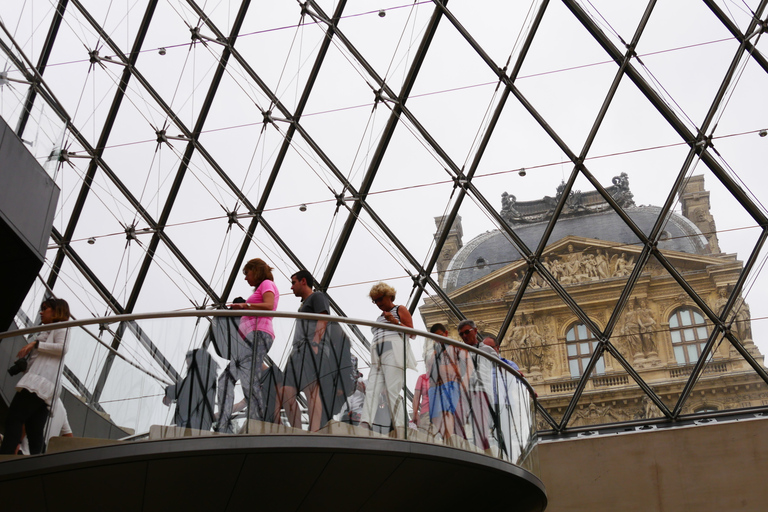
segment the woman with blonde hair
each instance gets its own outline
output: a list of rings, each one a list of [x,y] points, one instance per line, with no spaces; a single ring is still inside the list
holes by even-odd
[[[408,342],[409,336],[390,330],[385,327],[372,327],[373,339],[371,346],[371,366],[367,384],[365,402],[360,425],[369,428],[374,419],[381,393],[385,393],[392,428],[406,425],[406,412],[402,394],[406,368],[416,369],[415,358]],[[370,289],[369,296],[372,301],[383,312],[376,320],[380,323],[413,327],[413,321],[408,309],[401,305],[395,305],[396,290],[384,282],[379,282]]]
[[[24,428],[28,439],[30,455],[41,454],[44,448],[44,432],[50,409],[59,396],[63,357],[68,347],[69,329],[56,329],[36,334],[17,354],[18,360],[26,360],[26,372],[16,385],[16,393],[11,401],[6,421],[5,436],[0,447],[0,454],[14,454],[22,438]],[[40,311],[41,323],[45,325],[67,321],[70,316],[68,303],[62,299],[50,298],[42,302]]]

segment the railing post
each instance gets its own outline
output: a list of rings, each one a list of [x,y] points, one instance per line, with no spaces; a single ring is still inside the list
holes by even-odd
[[[408,335],[401,333],[403,341],[403,358],[402,362],[403,376],[402,397],[404,421],[404,434],[406,441],[408,438],[409,424],[407,406],[407,384],[406,380],[407,368],[408,339]]]

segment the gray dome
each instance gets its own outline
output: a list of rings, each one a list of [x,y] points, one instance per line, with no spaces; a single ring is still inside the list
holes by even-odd
[[[520,254],[504,233],[498,229],[481,234],[467,243],[458,251],[449,264],[443,286],[449,291],[470,283],[521,258]],[[610,209],[599,213],[573,217],[561,217],[556,224],[548,242],[549,246],[570,235],[629,245],[642,245],[640,241],[614,210]],[[664,233],[659,244],[659,249],[676,251],[694,254],[709,254],[708,242],[697,227],[688,219],[678,214],[673,213],[664,227]],[[660,207],[645,206],[626,208],[625,212],[645,234],[650,232],[661,211]],[[527,224],[511,224],[512,229],[533,252],[540,242],[547,223],[538,222]]]

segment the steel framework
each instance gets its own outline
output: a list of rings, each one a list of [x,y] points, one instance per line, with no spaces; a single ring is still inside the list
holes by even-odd
[[[49,6],[43,1],[25,2],[18,19],[34,4],[40,6],[30,27],[49,26],[44,36],[1,14],[0,50],[5,59],[5,85],[19,88],[19,109],[3,116],[14,116],[18,137],[31,139],[36,109],[46,108],[65,127],[47,167],[73,198],[58,215],[44,281],[52,293],[71,294],[72,282],[61,283],[65,264],[85,280],[84,286],[114,315],[133,313],[141,301],[158,292],[151,273],[171,268],[194,289],[188,298],[196,308],[223,306],[230,298],[247,255],[270,243],[285,274],[306,267],[319,275],[319,288],[329,293],[335,313],[343,316],[343,286],[350,281],[338,271],[363,252],[353,235],[367,230],[403,271],[412,289],[407,306],[414,313],[425,293],[437,295],[457,320],[465,315],[440,285],[436,267],[456,218],[473,204],[492,228],[502,231],[529,264],[497,337],[503,339],[535,273],[539,274],[600,341],[560,422],[541,410],[554,431],[565,431],[597,361],[606,353],[614,357],[669,421],[677,419],[710,354],[725,337],[767,384],[768,374],[731,332],[734,306],[761,269],[768,222],[765,209],[749,188],[752,183],[715,148],[719,120],[749,68],[758,84],[766,80],[768,61],[760,41],[767,29],[766,2],[688,2],[713,26],[711,40],[728,33],[730,63],[717,71],[719,81],[700,121],[692,122],[650,72],[639,51],[661,6],[650,0],[622,33],[612,27],[609,6],[599,2],[534,0],[523,18],[492,25],[498,33],[503,27],[520,26],[517,38],[500,34],[505,52],[498,51],[472,16],[491,17],[502,4],[468,8],[467,2],[436,0],[362,11],[356,2],[308,0],[291,5],[292,25],[285,27],[260,3],[230,1],[229,11],[188,0],[159,4],[156,0],[136,1],[117,14],[86,0],[61,0]],[[658,261],[713,324],[712,333],[676,405],[669,408],[640,376],[611,340],[621,313],[650,258]],[[702,164],[759,229],[724,312],[715,312],[658,248],[666,220],[696,165]],[[540,260],[576,182],[589,184],[610,204],[644,248],[604,328],[599,327]],[[618,102],[617,95],[630,86],[644,99],[642,107],[656,112],[675,137],[671,143],[687,147],[685,157],[671,162],[679,169],[667,188],[656,225],[644,233],[607,191],[594,167],[595,143],[609,131],[605,120]],[[482,184],[488,149],[512,106],[529,117],[572,168],[563,176],[564,188],[542,239],[536,247],[528,247],[488,198],[499,190]],[[576,25],[612,64],[611,76],[579,149],[563,131],[569,119],[554,115],[524,83],[523,73],[541,53],[542,44],[552,43],[554,53],[569,41],[547,41],[552,18]],[[433,159],[443,182],[445,217],[428,250],[415,250],[402,229],[372,192],[381,193],[403,148],[396,141],[405,134]],[[473,73],[489,76],[492,93],[482,93],[489,110],[473,135],[475,142],[462,164],[438,125],[455,106],[442,104],[437,114],[413,103],[432,91],[436,66],[429,60],[449,42],[462,50],[447,67],[459,72],[470,58]],[[350,172],[349,158],[336,147],[349,141],[334,141],[316,120],[325,103],[317,98],[343,96],[345,83],[328,84],[340,61],[350,67],[371,96],[369,124],[357,137],[370,140],[360,179]],[[118,279],[81,254],[85,238],[104,235],[106,228],[91,229],[86,208],[108,189],[120,207],[136,213],[132,222],[122,222],[127,248],[138,246],[142,255],[121,296],[109,282]],[[221,265],[190,255],[172,229],[195,198],[187,189],[193,181],[208,182],[223,199],[224,237],[242,231]],[[276,137],[264,181],[254,194],[251,176],[229,160],[226,149],[209,136],[226,118],[226,97],[234,88],[252,103],[242,106],[255,113],[256,141],[250,139],[251,160],[265,137]],[[113,149],[126,141],[126,132],[148,133],[151,125],[155,153],[173,161],[174,168],[158,186],[155,214],[132,182],[137,173],[143,176],[139,159],[128,163]],[[300,228],[280,220],[275,204],[287,204],[329,200],[335,208],[330,223],[328,249],[314,253],[296,245],[295,229],[324,230],[321,223]],[[400,11],[409,13],[400,30],[388,35],[399,42],[391,61],[402,60],[402,80],[380,66],[355,20],[395,17]],[[194,89],[206,89],[192,109],[175,96],[189,78],[187,68],[158,72],[148,55],[171,53],[209,63],[208,74],[193,77]],[[288,62],[304,36],[316,38],[309,57],[302,55],[291,93],[264,63],[265,53]],[[316,197],[285,196],[295,184],[294,169],[303,161],[303,173],[321,178]],[[248,38],[280,29],[293,31],[293,39],[280,48],[248,45]],[[65,84],[50,66],[77,59],[88,62],[87,72]],[[67,91],[77,79],[94,86],[93,111],[85,116],[77,93]],[[177,372],[148,338],[142,342],[170,376]],[[98,397],[113,364],[109,354],[92,395]],[[99,98],[95,96],[97,77],[115,77]],[[126,323],[113,338],[112,349],[119,349]],[[171,98],[161,76],[178,83]],[[145,126],[137,125],[130,112],[143,111]],[[412,212],[430,219],[440,207]],[[407,51],[399,48],[409,29],[412,37]],[[375,126],[374,114],[384,110],[386,121]],[[188,32],[190,41],[178,41],[179,27]],[[150,111],[163,120],[161,126],[149,122]],[[374,279],[388,277],[371,270]],[[148,137],[133,135],[136,144]]]

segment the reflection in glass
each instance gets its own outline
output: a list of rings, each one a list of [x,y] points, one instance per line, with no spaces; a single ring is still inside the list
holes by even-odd
[[[515,370],[516,363],[498,357],[490,345],[473,351],[461,343],[426,343],[422,394],[426,398],[409,406],[413,369],[399,365],[395,403],[402,404],[408,417],[419,418],[419,410],[426,410],[425,416],[407,426],[394,418],[387,387],[371,394],[371,379],[389,379],[387,371],[368,369],[368,380],[358,366],[358,358],[350,353],[351,339],[347,332],[363,333],[361,329],[329,320],[316,352],[306,351],[309,360],[300,364],[317,368],[320,402],[324,412],[317,433],[347,436],[383,437],[441,445],[476,452],[535,469],[536,426],[534,397],[530,386]],[[105,385],[95,384],[101,390],[95,394],[74,384],[75,375],[67,376],[66,388],[79,399],[78,404],[101,414],[85,415],[113,426],[108,438],[133,434],[133,440],[225,435],[296,434],[310,431],[306,393],[299,393],[300,420],[290,426],[284,391],[287,360],[281,363],[267,359],[263,364],[261,375],[264,407],[252,398],[254,390],[247,375],[235,380],[231,374],[238,366],[249,366],[241,360],[251,351],[238,329],[241,317],[216,316],[212,317],[136,320],[132,333],[187,332],[186,342],[166,336],[174,345],[180,342],[190,349],[168,361],[165,376],[155,368],[148,372],[146,361],[133,360],[138,353],[130,346],[138,340],[125,335],[125,350],[110,353],[115,356]],[[378,340],[410,340],[409,335],[378,325],[374,329]],[[108,357],[94,361],[89,373],[99,375]],[[292,319],[278,318],[275,323],[277,332],[285,332],[283,325],[296,324]],[[372,421],[361,424],[366,409],[373,411]],[[72,330],[85,333],[88,326]],[[218,388],[223,385],[227,388],[223,396]],[[109,329],[109,320],[101,325]]]

